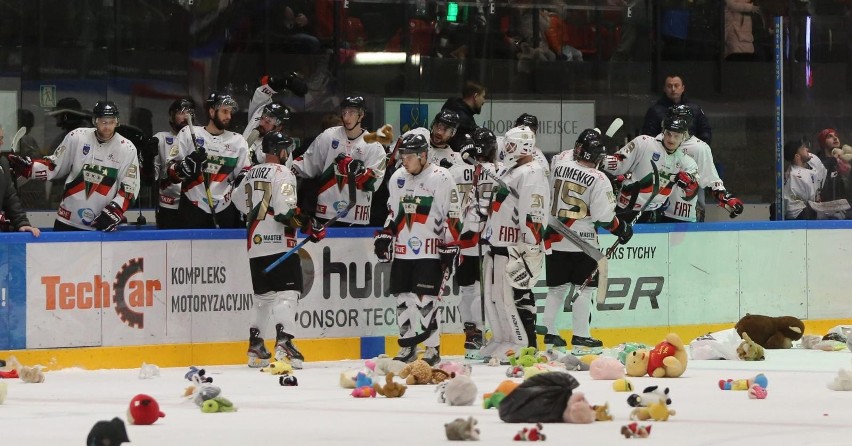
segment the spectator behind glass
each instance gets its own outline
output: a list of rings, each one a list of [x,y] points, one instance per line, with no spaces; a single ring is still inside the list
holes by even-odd
[[[850,162],[843,158],[844,152],[836,129],[830,128],[826,128],[818,133],[817,138],[820,148],[815,154],[823,164],[826,170],[826,179],[820,195],[821,201],[826,202],[837,200],[844,199],[851,203],[850,198]],[[846,149],[847,157],[852,155],[852,149],[847,144]],[[848,212],[847,219],[851,216]]]
[[[305,0],[287,0],[280,3],[280,7],[276,8],[276,12],[283,20],[275,29],[280,36],[276,38],[281,45],[285,52],[299,54],[317,54],[320,49],[320,40],[312,32],[315,20],[314,2]],[[283,6],[283,11],[279,8]]]
[[[58,101],[55,109],[47,114],[55,118],[56,124],[62,131],[59,135],[54,138],[48,146],[48,154],[52,154],[68,133],[77,128],[91,127],[91,114],[82,110],[81,103],[75,98],[69,96]]]
[[[661,133],[663,120],[667,115],[669,108],[674,105],[683,104],[688,105],[692,112],[693,120],[689,130],[689,134],[697,137],[708,144],[711,144],[712,131],[707,118],[700,106],[689,101],[685,95],[685,84],[681,75],[675,74],[668,74],[664,82],[664,93],[646,112],[641,134],[655,137]]]
[[[649,33],[650,35],[649,6],[646,0],[608,0],[607,3],[613,6],[620,6],[625,7],[624,14],[624,23],[622,27],[622,35],[618,46],[612,56],[611,61],[647,60],[650,54]]]
[[[725,44],[723,56],[727,61],[745,61],[756,60],[753,29],[752,16],[760,14],[760,8],[750,0],[725,0],[725,22],[724,34]]]
[[[451,98],[446,101],[441,109],[448,109],[457,112],[459,116],[459,126],[454,136],[449,143],[453,150],[458,152],[464,144],[466,134],[472,134],[477,126],[473,116],[480,113],[483,105],[485,103],[487,91],[485,87],[473,81],[467,81],[462,90],[462,96],[459,98]]]
[[[30,232],[37,238],[40,234],[39,228],[33,228],[27,218],[27,214],[23,209],[19,200],[12,181],[13,175],[8,167],[8,159],[3,155],[2,160],[3,167],[0,173],[0,231],[7,232],[11,231]],[[0,129],[0,143],[2,143],[3,137],[2,129]]]

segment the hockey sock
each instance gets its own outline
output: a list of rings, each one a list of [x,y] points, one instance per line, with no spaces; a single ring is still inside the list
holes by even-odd
[[[407,338],[415,336],[415,321],[420,321],[417,317],[417,302],[418,298],[415,294],[408,292],[397,294],[397,303],[396,312],[400,338]]]
[[[573,336],[584,337],[590,337],[591,307],[593,296],[595,296],[597,291],[597,287],[587,287],[580,292],[578,297],[573,304],[572,309],[572,326]]]
[[[438,311],[440,306],[435,296],[430,296],[424,295],[418,300],[417,309],[420,323],[417,329],[419,333],[423,333],[430,332],[429,337],[424,341],[424,345],[428,347],[438,347],[440,343],[440,319],[438,316]],[[432,330],[429,327],[437,327]]]
[[[273,309],[272,305],[271,305],[275,298],[275,293],[270,291],[269,293],[259,294],[255,294],[253,300],[253,312],[252,327],[256,328],[261,331],[265,328],[268,320],[272,313]]]
[[[294,310],[299,298],[299,292],[294,290],[286,290],[275,293],[275,298],[271,313],[276,324],[281,324],[285,332],[292,335],[295,327],[295,317]]]
[[[482,314],[482,310],[480,301],[481,299],[479,283],[477,281],[472,285],[460,287],[460,300],[459,309],[462,322],[469,322],[474,323],[477,327],[481,329]]]
[[[542,321],[544,326],[547,327],[547,334],[559,334],[556,325],[556,320],[557,316],[563,309],[564,301],[568,288],[567,283],[549,288],[545,302],[544,312],[542,316]]]

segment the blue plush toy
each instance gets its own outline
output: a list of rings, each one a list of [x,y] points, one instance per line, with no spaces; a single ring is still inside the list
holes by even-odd
[[[356,376],[355,389],[366,386],[372,387],[373,383],[373,380],[363,372],[359,372]]]

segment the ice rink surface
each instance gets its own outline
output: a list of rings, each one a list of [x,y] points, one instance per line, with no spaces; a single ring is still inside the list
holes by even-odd
[[[150,426],[127,426],[132,445],[243,445],[266,444],[307,445],[433,445],[447,442],[443,425],[458,417],[474,416],[479,422],[482,443],[510,444],[515,433],[529,424],[502,423],[496,410],[476,406],[452,407],[437,402],[434,385],[410,386],[405,396],[398,399],[377,398],[357,399],[339,385],[339,374],[346,369],[363,367],[363,361],[306,363],[305,369],[296,371],[299,387],[280,387],[278,378],[243,366],[204,366],[222,393],[239,407],[238,412],[206,414],[181,395],[190,383],[183,378],[188,368],[161,369],[159,378],[139,380],[139,369],[86,371],[78,369],[48,371],[43,384],[26,384],[10,378],[6,403],[0,406],[0,445],[82,445],[94,422],[118,416],[126,420],[127,403],[139,392],[155,397],[166,416]],[[849,351],[833,352],[795,349],[791,350],[767,350],[767,360],[759,362],[725,361],[690,361],[684,377],[671,379],[629,378],[638,390],[650,385],[669,386],[675,415],[667,422],[641,422],[654,425],[648,439],[624,439],[619,429],[628,422],[630,408],[626,402],[629,393],[613,392],[610,381],[593,381],[586,372],[572,372],[591,404],[608,403],[615,420],[586,425],[546,424],[543,430],[549,444],[576,445],[640,444],[673,445],[852,445],[852,392],[830,391],[826,386],[841,368],[852,369],[852,355]],[[719,379],[745,379],[762,372],[768,377],[768,397],[764,400],[750,400],[745,391],[723,391],[718,388]],[[472,375],[480,394],[492,391],[505,377],[506,368],[475,364]]]

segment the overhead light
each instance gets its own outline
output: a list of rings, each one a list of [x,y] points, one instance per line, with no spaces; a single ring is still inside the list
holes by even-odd
[[[359,52],[355,54],[354,60],[354,64],[363,65],[374,65],[397,64],[404,64],[406,61],[406,53],[402,52]]]

